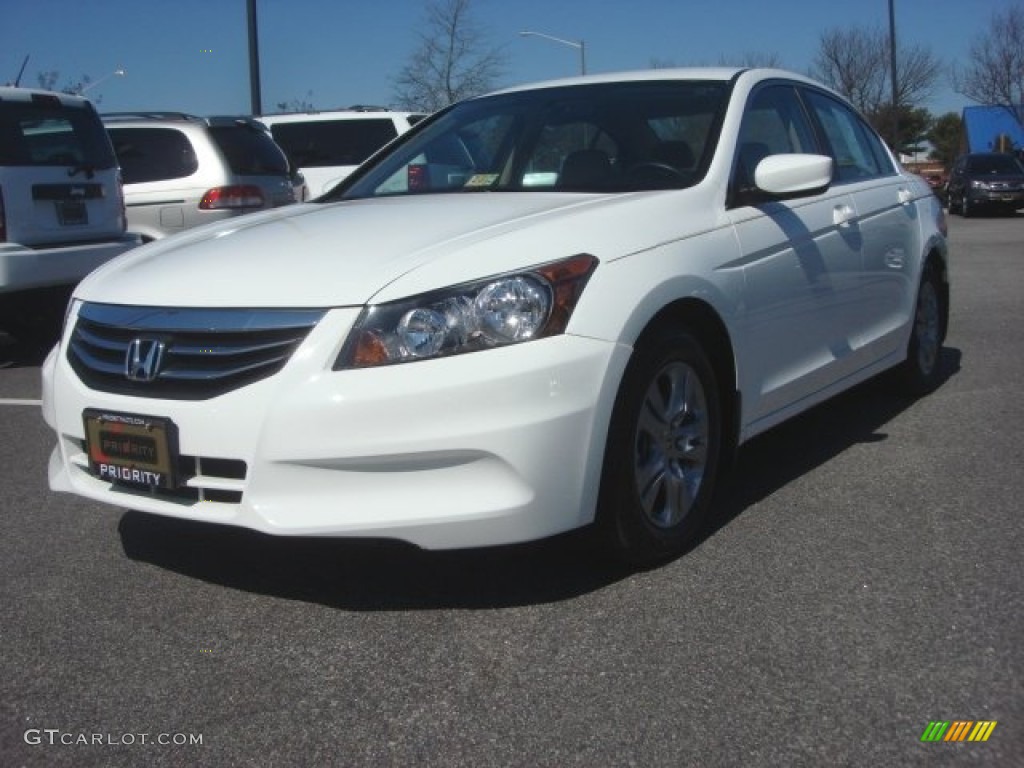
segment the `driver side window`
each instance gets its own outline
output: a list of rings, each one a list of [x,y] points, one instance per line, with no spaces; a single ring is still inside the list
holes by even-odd
[[[741,127],[734,176],[734,189],[741,190],[752,189],[754,185],[754,170],[760,161],[769,155],[796,153],[817,153],[813,130],[794,89],[783,84],[763,88],[755,93],[748,104]]]

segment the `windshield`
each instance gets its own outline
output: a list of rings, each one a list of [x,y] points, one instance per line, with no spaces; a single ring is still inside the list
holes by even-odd
[[[1015,158],[1009,155],[994,154],[986,156],[976,156],[969,159],[968,164],[968,170],[974,173],[983,174],[1020,174],[1024,172]]]
[[[713,153],[728,85],[720,81],[659,81],[607,83],[558,87],[503,94],[461,102],[412,133],[372,165],[365,166],[321,201],[396,195],[488,191],[567,191],[600,193],[649,189],[684,188],[702,179]]]

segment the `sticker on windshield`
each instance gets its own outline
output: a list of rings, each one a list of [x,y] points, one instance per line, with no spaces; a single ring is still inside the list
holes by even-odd
[[[498,174],[475,174],[465,182],[464,187],[468,188],[481,187],[488,187],[493,185],[498,179]]]

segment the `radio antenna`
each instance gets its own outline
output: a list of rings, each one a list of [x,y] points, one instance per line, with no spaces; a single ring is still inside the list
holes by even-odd
[[[28,61],[31,54],[27,54],[24,59],[16,79],[13,86],[18,87],[20,83],[20,80],[23,74]]]

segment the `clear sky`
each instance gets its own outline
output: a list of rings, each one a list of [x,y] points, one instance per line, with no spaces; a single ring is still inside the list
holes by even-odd
[[[0,83],[12,82],[26,54],[30,56],[21,84],[36,87],[39,71],[60,71],[59,85],[87,74],[96,82],[86,95],[99,98],[101,111],[164,110],[205,114],[250,112],[245,0],[0,0]],[[888,0],[474,0],[473,14],[489,42],[505,51],[508,66],[500,86],[577,74],[580,54],[569,46],[534,37],[521,37],[518,31],[531,30],[561,38],[585,41],[588,72],[649,68],[655,60],[681,65],[718,64],[722,55],[776,54],[787,69],[806,73],[817,51],[820,34],[827,29],[852,25],[888,28]],[[394,100],[394,79],[416,46],[424,25],[426,0],[258,0],[263,111],[294,99],[310,101],[319,109],[365,104],[391,105]],[[946,63],[964,62],[972,40],[988,28],[991,17],[1022,0],[895,0],[898,43],[925,44]],[[936,114],[959,110],[969,102],[951,91],[945,73],[928,107]],[[119,67],[126,71],[125,77],[107,76]]]

